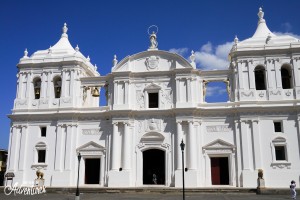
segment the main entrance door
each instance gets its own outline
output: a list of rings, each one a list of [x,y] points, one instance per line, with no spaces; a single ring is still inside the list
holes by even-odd
[[[100,176],[100,159],[85,159],[85,184],[99,184]]]
[[[151,149],[143,152],[143,184],[157,184],[164,185],[165,183],[165,152],[161,150],[155,149]]]
[[[228,161],[228,157],[211,157],[211,171],[212,185],[229,185],[229,172]]]

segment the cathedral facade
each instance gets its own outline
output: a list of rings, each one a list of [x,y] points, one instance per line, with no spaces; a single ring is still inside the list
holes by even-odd
[[[240,42],[236,36],[229,56],[230,62],[228,69],[207,71],[197,69],[193,51],[188,60],[177,54],[158,49],[155,31],[150,36],[150,46],[148,50],[127,57],[118,62],[115,55],[111,72],[103,77],[97,71],[97,67],[91,64],[90,59],[83,56],[77,47],[73,48],[68,39],[66,23],[60,39],[54,46],[46,50],[40,50],[29,56],[26,49],[18,65],[17,93],[12,112],[9,116],[11,124],[7,173],[14,173],[13,181],[25,185],[34,185],[37,169],[44,173],[45,186],[76,186],[79,162],[79,186],[120,187],[138,187],[158,185],[166,187],[182,187],[182,174],[184,170],[186,187],[207,187],[222,185],[237,187],[254,188],[258,186],[258,171],[263,171],[259,177],[264,180],[265,187],[286,187],[293,178],[300,182],[300,106],[300,40],[287,35],[277,36],[270,31],[265,23],[262,8],[258,14],[259,19],[257,29],[253,36]],[[220,103],[205,103],[207,83],[221,81],[226,85],[229,101]],[[105,93],[107,105],[99,107],[99,93]],[[185,144],[184,150],[181,149],[181,143]],[[78,154],[82,157],[78,163]]]

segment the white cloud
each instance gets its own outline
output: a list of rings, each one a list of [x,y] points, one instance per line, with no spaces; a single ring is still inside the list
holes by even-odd
[[[213,96],[222,95],[227,93],[226,88],[223,88],[219,86],[211,86],[207,85],[206,97],[207,96]]]
[[[211,53],[213,48],[211,43],[210,42],[206,42],[208,43],[206,44],[201,47],[201,51],[208,53]]]
[[[223,69],[227,67],[228,63],[227,61],[223,59],[216,56],[216,55],[204,52],[196,52],[195,55],[195,59],[196,65],[200,67],[201,69],[208,70],[219,69]]]
[[[177,48],[173,48],[169,50],[170,52],[179,54],[179,55],[183,56],[188,52],[188,48],[179,48],[175,49]]]
[[[218,44],[215,48],[210,42],[208,42],[200,48],[200,51],[195,52],[195,61],[198,67],[205,70],[221,69],[225,69],[228,67],[229,63],[227,59],[228,55],[233,44],[232,42],[227,42],[223,44],[219,45]]]
[[[284,32],[286,33],[280,32],[272,32],[276,35],[279,36],[288,35],[294,37],[298,39],[300,39],[300,35],[295,34],[290,32]]]
[[[233,42],[226,42],[226,43],[215,46],[213,46],[211,42],[208,41],[207,43],[202,46],[201,45],[200,51],[196,51],[195,54],[195,60],[197,67],[203,70],[226,69],[227,69],[229,65],[228,56],[233,44]],[[173,48],[168,51],[175,53],[176,53],[184,57],[189,60],[189,58],[187,58],[191,55],[186,56],[189,50],[188,48]]]
[[[214,54],[220,58],[224,58],[222,59],[226,60],[228,59],[228,55],[233,45],[233,42],[227,42],[224,44],[218,45],[216,48],[216,53]]]

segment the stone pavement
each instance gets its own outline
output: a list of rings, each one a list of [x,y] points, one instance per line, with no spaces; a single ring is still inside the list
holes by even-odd
[[[166,194],[156,193],[112,193],[113,194],[107,193],[88,193],[80,195],[80,200],[136,200],[140,199],[145,200],[182,200],[182,194],[178,193],[173,193],[175,194],[170,193]],[[291,199],[289,195],[258,195],[251,193],[191,193],[186,194],[186,200],[268,200],[287,199]],[[46,200],[74,200],[75,194],[67,193],[66,194],[62,193],[61,194],[57,193],[48,193],[31,196],[19,195],[14,196],[13,194],[7,196],[3,193],[0,193],[0,200],[34,200],[36,199],[41,200],[45,199]]]

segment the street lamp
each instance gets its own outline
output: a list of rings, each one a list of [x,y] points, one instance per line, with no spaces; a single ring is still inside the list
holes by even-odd
[[[79,188],[79,173],[80,165],[81,155],[79,151],[78,156],[78,173],[77,186],[75,200],[80,200],[80,196],[78,195],[80,195]]]
[[[182,140],[180,145],[182,153],[182,175],[183,189],[183,200],[185,200],[185,186],[184,171],[184,151],[185,145],[183,141],[184,140]]]

